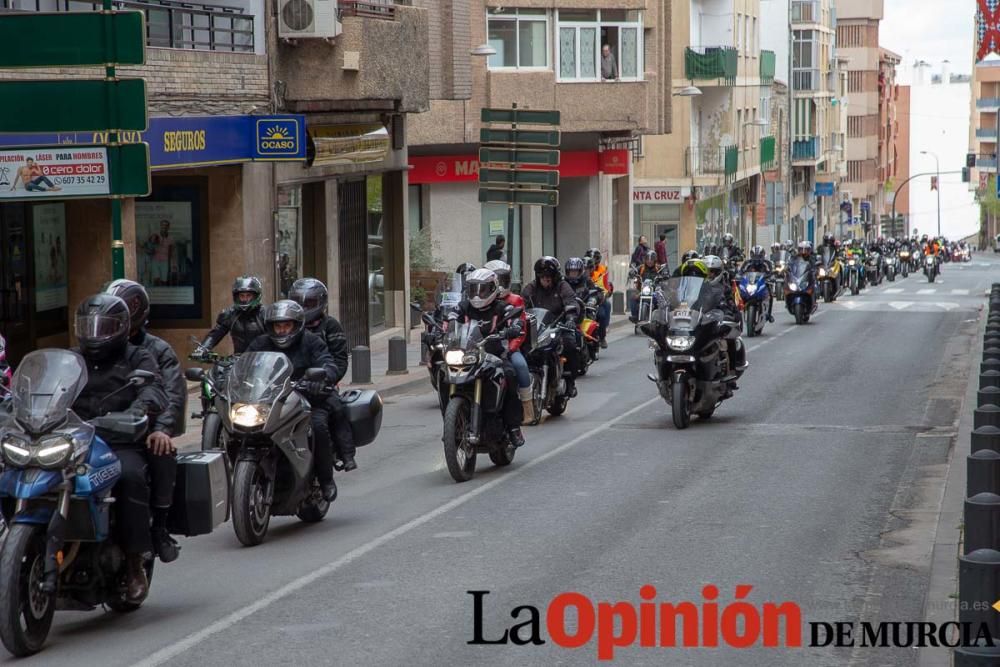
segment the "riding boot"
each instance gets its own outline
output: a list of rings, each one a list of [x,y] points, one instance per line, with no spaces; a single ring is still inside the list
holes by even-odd
[[[522,405],[523,415],[523,424],[529,424],[533,423],[535,418],[534,411],[534,405],[531,387],[518,389],[518,395]]]
[[[148,594],[149,590],[149,584],[145,567],[145,557],[141,554],[128,554],[126,560],[126,600],[131,603],[138,604],[144,601]]]

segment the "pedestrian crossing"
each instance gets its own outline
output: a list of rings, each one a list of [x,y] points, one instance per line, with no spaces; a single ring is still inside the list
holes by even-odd
[[[971,293],[971,289],[953,289],[933,287],[913,288],[892,287],[881,289],[875,288],[872,293],[879,294],[897,295],[902,294],[914,294],[922,296],[945,294],[952,296],[967,296]]]

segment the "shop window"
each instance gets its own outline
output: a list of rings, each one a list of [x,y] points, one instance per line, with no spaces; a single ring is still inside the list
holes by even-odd
[[[367,218],[367,254],[369,310],[369,325],[371,333],[385,328],[386,320],[385,280],[383,213],[383,183],[382,174],[368,176],[366,180]]]
[[[33,225],[35,290],[35,311],[40,312],[66,308],[67,304],[66,216],[64,203],[49,203],[32,206]]]
[[[139,281],[146,287],[150,297],[152,320],[202,319],[203,258],[201,243],[202,189],[196,186],[156,186],[150,198],[135,202],[135,215],[137,254],[137,270]]]
[[[603,9],[599,10],[559,10],[557,19],[558,51],[558,77],[560,81],[642,80],[642,55],[643,49],[641,12],[634,10]]]
[[[278,257],[277,278],[278,290],[281,298],[287,297],[290,287],[302,274],[303,269],[302,238],[302,186],[278,187],[278,211],[276,226],[277,253]]]
[[[488,66],[492,69],[543,68],[548,67],[548,17],[546,9],[525,9],[489,8],[487,17],[488,31],[488,42],[498,53],[489,57]]]
[[[520,282],[521,249],[520,238],[520,207],[514,207],[513,227],[508,225],[509,206],[502,204],[483,204],[481,210],[482,230],[480,258],[483,263],[489,246],[493,244],[498,235],[504,235],[506,240],[505,254],[504,261],[511,266],[513,282]],[[470,261],[476,264],[475,258],[469,257]]]

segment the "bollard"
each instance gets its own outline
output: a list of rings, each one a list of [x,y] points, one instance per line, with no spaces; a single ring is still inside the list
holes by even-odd
[[[980,370],[980,375],[988,371],[993,370],[993,371],[1000,370],[1000,359],[990,358],[991,359],[986,359],[982,362]]]
[[[1000,495],[985,492],[966,498],[964,505],[964,553],[968,554],[981,549],[994,549],[1000,546]]]
[[[988,386],[1000,386],[1000,371],[987,371],[980,374],[980,381],[979,388],[982,389]]]
[[[983,360],[992,359],[1000,359],[1000,347],[994,346],[990,346],[988,347],[984,347],[983,354]]]
[[[408,374],[407,363],[407,349],[405,339],[399,336],[394,336],[388,340],[388,367],[385,375],[397,375]]]
[[[352,349],[351,357],[352,379],[352,384],[371,384],[371,353],[370,348],[363,346],[357,346]]]
[[[622,314],[626,312],[626,302],[624,293],[617,291],[612,293],[612,311],[616,314]]]
[[[989,404],[1000,405],[1000,387],[990,386],[982,389],[977,392],[977,407],[982,407]]]
[[[1000,453],[989,449],[983,449],[967,456],[967,496],[972,497],[981,493],[1000,494]]]
[[[985,426],[973,430],[971,436],[971,451],[974,453],[983,450],[991,450],[1000,453],[1000,428],[993,426]]]
[[[989,426],[1000,427],[1000,406],[993,404],[989,404],[979,407],[974,410],[974,429],[979,429],[980,427]]]
[[[991,607],[1000,597],[1000,552],[989,549],[984,549],[959,556],[959,623],[969,623],[972,629],[970,642],[974,642],[981,624],[986,624],[992,637],[997,637],[1000,632],[1000,614]],[[985,646],[964,646],[956,648],[954,667],[993,666],[1000,664],[1000,647],[991,647]]]

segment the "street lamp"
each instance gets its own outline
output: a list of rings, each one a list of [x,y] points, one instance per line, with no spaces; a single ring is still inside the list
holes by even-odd
[[[702,91],[694,85],[689,85],[681,88],[674,92],[672,96],[683,97],[693,97],[702,95]]]
[[[936,166],[936,171],[937,209],[937,237],[941,237],[941,183],[939,159],[935,152],[928,151],[920,151],[920,155],[930,155],[935,158]]]

